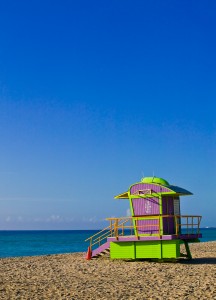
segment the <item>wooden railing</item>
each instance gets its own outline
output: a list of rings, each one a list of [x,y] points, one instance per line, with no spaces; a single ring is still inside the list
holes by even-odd
[[[181,216],[175,216],[176,232],[177,235],[182,234],[189,234],[187,235],[194,234],[200,234],[200,225],[202,217],[200,216],[183,215]],[[185,232],[181,231],[184,230],[185,230]]]
[[[183,234],[189,235],[193,234],[198,235],[200,232],[200,228],[201,216],[181,215],[149,215],[147,216],[128,217],[118,218],[110,218],[106,219],[110,222],[110,225],[94,235],[85,240],[90,242],[90,249],[97,247],[103,244],[105,239],[106,241],[108,237],[114,237],[117,239],[121,236],[129,236],[127,237],[135,236],[138,238],[141,236],[150,236],[175,235],[178,237]]]
[[[108,219],[114,227],[114,236],[116,237],[124,235],[125,231],[127,234],[125,235],[135,235],[139,236],[146,235],[167,235],[171,234],[175,235],[186,234],[200,234],[200,228],[201,216],[197,216],[185,215],[187,216],[179,215],[149,215],[147,216],[142,216],[126,218],[110,218]],[[146,223],[140,225],[140,221],[144,221]],[[121,221],[126,219],[126,221],[122,222]],[[152,220],[155,223],[151,223]],[[127,232],[130,230],[131,233]]]

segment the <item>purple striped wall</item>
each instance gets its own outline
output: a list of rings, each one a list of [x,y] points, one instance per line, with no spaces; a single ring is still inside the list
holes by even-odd
[[[136,194],[139,190],[151,189],[152,190],[152,194],[153,193],[170,192],[170,189],[167,188],[159,185],[144,183],[139,183],[137,184],[132,186],[130,190],[131,195],[132,194]]]
[[[159,198],[153,197],[151,198],[143,198],[133,199],[132,202],[134,212],[134,216],[154,215],[159,215],[160,211],[159,206]],[[153,220],[149,220],[138,220],[136,225],[138,226],[138,233],[140,234],[144,233],[149,234],[159,233],[159,226],[158,221],[157,219]]]
[[[138,233],[141,234],[158,234],[159,232],[159,224],[157,219],[153,220],[138,220],[136,225],[138,226]]]
[[[147,215],[157,215],[160,213],[159,206],[159,198],[155,197],[151,197],[153,198],[137,198],[132,200],[133,208],[134,212],[134,216]]]

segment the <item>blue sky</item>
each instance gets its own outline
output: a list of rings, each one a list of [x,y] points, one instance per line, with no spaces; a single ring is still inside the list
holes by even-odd
[[[114,216],[125,216],[129,206],[127,201],[113,200],[115,195],[125,191],[142,177],[155,175],[191,191],[195,195],[182,198],[182,214],[203,215],[202,226],[216,226],[215,216],[216,140],[216,39],[215,1],[83,1],[46,1],[9,0],[0,2],[0,208],[0,229],[97,229],[106,225],[104,218]]]

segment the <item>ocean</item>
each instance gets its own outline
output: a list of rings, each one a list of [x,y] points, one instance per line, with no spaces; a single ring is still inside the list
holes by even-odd
[[[57,231],[53,230],[48,231],[44,231],[0,231],[0,258],[29,256],[44,255],[79,252],[86,252],[88,247],[88,242],[85,242],[85,239],[98,232],[98,230],[61,230]],[[216,228],[203,228],[201,231],[203,237],[200,242],[212,241],[216,241]]]

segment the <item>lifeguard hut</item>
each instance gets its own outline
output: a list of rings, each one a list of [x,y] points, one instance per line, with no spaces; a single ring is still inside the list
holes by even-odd
[[[180,210],[180,196],[192,195],[192,193],[184,189],[177,186],[171,185],[164,179],[156,177],[144,177],[141,181],[130,186],[128,191],[116,196],[115,199],[125,199],[129,200],[131,216],[119,218],[108,218],[109,226],[87,239],[90,243],[88,250],[88,259],[99,256],[108,251],[112,259],[175,259],[184,256],[190,259],[192,258],[189,247],[189,242],[199,242],[199,238],[202,237],[200,230],[200,226],[201,216],[193,215],[181,215]],[[185,244],[186,254],[180,253],[180,244]]]

